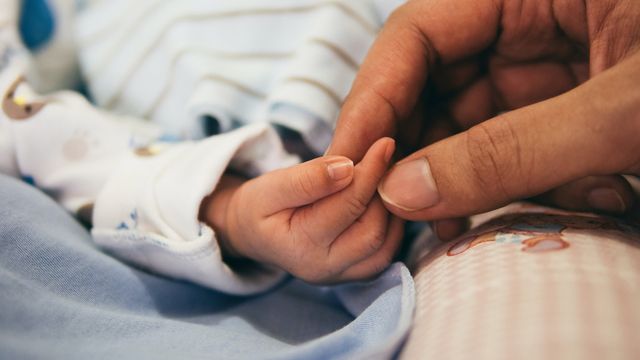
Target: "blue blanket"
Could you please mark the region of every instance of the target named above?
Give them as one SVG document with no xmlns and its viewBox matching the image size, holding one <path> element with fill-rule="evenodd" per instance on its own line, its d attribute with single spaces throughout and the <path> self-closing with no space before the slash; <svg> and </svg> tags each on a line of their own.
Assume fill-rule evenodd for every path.
<svg viewBox="0 0 640 360">
<path fill-rule="evenodd" d="M 129 267 L 97 249 L 85 229 L 47 197 L 34 188 L 10 178 L 0 176 L 0 359 L 58 358 L 63 359 L 181 359 L 270 358 L 274 359 L 383 358 L 393 357 L 409 329 L 414 309 L 414 286 L 408 270 L 402 264 L 396 264 L 373 282 L 318 288 L 292 279 L 271 292 L 253 297 L 233 297 L 189 284 L 170 280 Z"/>
</svg>

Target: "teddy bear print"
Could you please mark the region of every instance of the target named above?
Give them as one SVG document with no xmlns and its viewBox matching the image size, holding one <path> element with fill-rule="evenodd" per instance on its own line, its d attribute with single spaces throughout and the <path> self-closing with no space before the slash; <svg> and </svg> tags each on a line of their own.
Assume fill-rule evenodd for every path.
<svg viewBox="0 0 640 360">
<path fill-rule="evenodd" d="M 30 101 L 23 96 L 18 95 L 17 91 L 20 85 L 26 80 L 21 76 L 13 82 L 4 95 L 2 101 L 2 109 L 5 115 L 12 120 L 26 120 L 32 117 L 42 110 L 46 103 L 41 101 Z"/>
<path fill-rule="evenodd" d="M 455 256 L 461 254 L 470 249 L 481 244 L 493 242 L 497 243 L 520 244 L 522 252 L 533 253 L 540 253 L 567 249 L 571 245 L 564 239 L 563 232 L 568 229 L 581 230 L 598 230 L 625 232 L 629 230 L 611 218 L 576 215 L 536 214 L 529 214 L 512 214 L 489 222 L 456 241 L 447 251 L 447 256 Z"/>
</svg>

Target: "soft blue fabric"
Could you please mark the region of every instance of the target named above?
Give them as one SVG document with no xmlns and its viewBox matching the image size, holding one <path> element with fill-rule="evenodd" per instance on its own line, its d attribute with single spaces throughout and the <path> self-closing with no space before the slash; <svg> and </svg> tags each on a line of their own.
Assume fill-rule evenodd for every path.
<svg viewBox="0 0 640 360">
<path fill-rule="evenodd" d="M 99 251 L 92 243 L 87 231 L 47 197 L 25 183 L 0 175 L 0 358 L 5 359 L 218 359 L 233 358 L 326 359 L 335 358 L 354 359 L 388 358 L 395 354 L 409 328 L 414 307 L 414 291 L 412 279 L 404 265 L 396 264 L 374 282 L 327 288 L 313 287 L 297 281 L 291 281 L 266 294 L 248 298 L 233 297 L 188 284 L 169 280 L 134 269 Z"/>
</svg>

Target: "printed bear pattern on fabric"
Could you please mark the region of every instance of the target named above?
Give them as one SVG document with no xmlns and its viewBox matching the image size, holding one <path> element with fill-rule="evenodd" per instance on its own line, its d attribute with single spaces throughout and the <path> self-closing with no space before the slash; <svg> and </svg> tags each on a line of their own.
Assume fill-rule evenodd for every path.
<svg viewBox="0 0 640 360">
<path fill-rule="evenodd" d="M 582 213 L 570 213 L 528 204 L 513 204 L 502 209 L 473 217 L 473 231 L 451 243 L 443 243 L 425 232 L 424 251 L 412 270 L 416 286 L 416 310 L 412 332 L 400 356 L 406 360 L 439 358 L 454 359 L 599 359 L 603 358 L 635 359 L 640 352 L 637 336 L 640 326 L 640 309 L 636 304 L 640 294 L 640 228 L 637 222 Z"/>
<path fill-rule="evenodd" d="M 563 234 L 567 231 L 612 231 L 629 234 L 638 234 L 634 227 L 617 219 L 592 215 L 566 214 L 557 211 L 557 213 L 519 214 L 512 214 L 497 218 L 486 223 L 460 238 L 451 245 L 447 252 L 447 256 L 456 256 L 482 244 L 512 244 L 521 245 L 521 251 L 529 253 L 541 253 L 566 249 L 570 247 L 570 243 Z"/>
</svg>

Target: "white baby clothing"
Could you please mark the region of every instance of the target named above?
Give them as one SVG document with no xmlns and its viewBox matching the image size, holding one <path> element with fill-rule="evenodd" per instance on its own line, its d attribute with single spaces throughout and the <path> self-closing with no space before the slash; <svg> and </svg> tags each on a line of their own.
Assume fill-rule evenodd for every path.
<svg viewBox="0 0 640 360">
<path fill-rule="evenodd" d="M 191 0 L 172 1 L 160 0 L 86 2 L 80 11 L 76 25 L 78 52 L 83 74 L 98 106 L 153 120 L 172 134 L 181 137 L 198 138 L 209 134 L 203 133 L 202 118 L 214 119 L 222 132 L 244 124 L 263 122 L 278 124 L 299 132 L 313 151 L 319 155 L 327 148 L 342 103 L 348 92 L 359 66 L 376 36 L 388 12 L 389 4 L 370 0 L 329 1 L 325 0 L 290 0 L 268 1 L 245 0 L 223 1 Z"/>
<path fill-rule="evenodd" d="M 229 166 L 250 177 L 300 161 L 286 152 L 271 124 L 278 124 L 299 132 L 309 147 L 319 154 L 328 144 L 340 108 L 363 58 L 389 12 L 389 6 L 373 0 L 341 1 L 313 0 L 247 1 L 177 1 L 139 0 L 79 1 L 75 9 L 68 0 L 49 1 L 60 19 L 50 44 L 29 55 L 16 33 L 18 0 L 0 0 L 0 94 L 3 100 L 0 115 L 0 171 L 33 183 L 74 214 L 92 209 L 92 234 L 96 243 L 119 258 L 158 273 L 235 294 L 247 294 L 267 290 L 283 278 L 283 271 L 259 265 L 259 271 L 237 273 L 223 261 L 213 230 L 197 218 L 202 199 L 214 190 L 219 179 Z M 94 101 L 110 113 L 98 110 L 77 93 L 63 91 L 44 96 L 45 91 L 75 83 L 78 69 L 84 77 Z M 208 135 L 204 121 L 215 121 L 223 134 L 193 142 Z M 69 26 L 70 17 L 78 20 Z"/>
<path fill-rule="evenodd" d="M 2 95 L 2 111 L 0 115 L 0 168 L 3 173 L 21 177 L 39 187 L 71 212 L 93 207 L 93 237 L 99 245 L 121 258 L 165 275 L 194 282 L 229 293 L 244 294 L 262 291 L 274 285 L 284 276 L 282 271 L 269 268 L 243 276 L 231 269 L 223 262 L 213 230 L 198 220 L 198 211 L 203 198 L 211 193 L 227 167 L 238 163 L 245 174 L 253 175 L 298 162 L 297 157 L 286 154 L 276 133 L 265 124 L 258 124 L 196 142 L 164 143 L 159 128 L 125 117 L 119 117 L 97 110 L 77 93 L 61 92 L 43 97 L 33 91 L 24 78 L 27 54 L 20 44 L 14 27 L 4 27 L 0 33 L 0 91 Z"/>
</svg>

